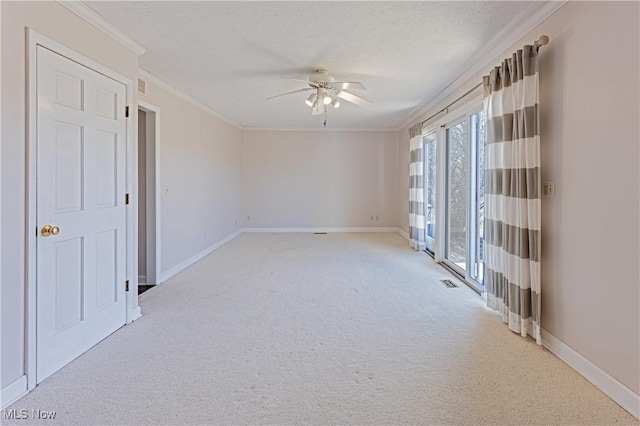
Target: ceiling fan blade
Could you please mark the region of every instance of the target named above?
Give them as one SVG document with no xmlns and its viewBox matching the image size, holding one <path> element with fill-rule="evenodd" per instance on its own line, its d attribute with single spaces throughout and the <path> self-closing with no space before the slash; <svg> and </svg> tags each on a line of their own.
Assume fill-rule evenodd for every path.
<svg viewBox="0 0 640 426">
<path fill-rule="evenodd" d="M 337 89 L 341 90 L 352 89 L 363 90 L 367 90 L 367 89 L 362 83 L 358 82 L 333 82 L 332 85 Z"/>
<path fill-rule="evenodd" d="M 365 99 L 361 97 L 357 96 L 345 91 L 338 91 L 336 95 L 340 98 L 341 98 L 347 101 L 363 107 L 368 107 L 372 105 L 372 102 Z"/>
<path fill-rule="evenodd" d="M 295 93 L 307 91 L 311 90 L 315 90 L 315 88 L 308 87 L 310 88 L 306 88 L 283 93 L 266 99 L 268 100 L 283 96 Z"/>
<path fill-rule="evenodd" d="M 285 79 L 300 82 L 304 83 L 317 88 L 319 86 L 313 82 L 312 82 L 305 80 L 289 77 L 282 77 L 280 78 Z"/>
</svg>

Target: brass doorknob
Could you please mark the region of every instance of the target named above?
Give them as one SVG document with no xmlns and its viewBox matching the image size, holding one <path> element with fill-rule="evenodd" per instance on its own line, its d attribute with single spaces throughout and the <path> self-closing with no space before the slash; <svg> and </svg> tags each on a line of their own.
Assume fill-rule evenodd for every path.
<svg viewBox="0 0 640 426">
<path fill-rule="evenodd" d="M 52 235 L 58 235 L 61 229 L 57 226 L 45 225 L 41 230 L 41 235 L 44 237 L 48 237 Z"/>
</svg>

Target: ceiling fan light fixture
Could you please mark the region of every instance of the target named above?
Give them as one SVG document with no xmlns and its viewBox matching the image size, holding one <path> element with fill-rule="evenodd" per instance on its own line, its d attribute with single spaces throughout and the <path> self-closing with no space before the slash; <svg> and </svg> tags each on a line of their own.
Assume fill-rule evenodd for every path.
<svg viewBox="0 0 640 426">
<path fill-rule="evenodd" d="M 332 100 L 330 96 L 331 95 L 325 94 L 323 98 L 323 103 L 326 105 L 330 104 L 332 101 Z"/>
<path fill-rule="evenodd" d="M 338 99 L 339 98 L 335 98 L 331 101 L 331 105 L 335 108 L 339 108 L 340 104 L 340 103 Z"/>
<path fill-rule="evenodd" d="M 313 107 L 314 104 L 317 98 L 317 94 L 313 93 L 305 100 L 305 102 L 309 107 Z"/>
</svg>

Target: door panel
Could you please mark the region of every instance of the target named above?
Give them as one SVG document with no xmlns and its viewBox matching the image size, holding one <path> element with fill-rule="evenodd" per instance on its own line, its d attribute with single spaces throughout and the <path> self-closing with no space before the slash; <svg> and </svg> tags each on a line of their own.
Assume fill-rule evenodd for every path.
<svg viewBox="0 0 640 426">
<path fill-rule="evenodd" d="M 125 111 L 126 89 L 124 85 L 42 47 L 37 48 L 37 218 L 38 230 L 36 246 L 37 311 L 36 328 L 37 339 L 36 358 L 38 383 L 84 352 L 124 324 L 126 319 L 125 282 L 126 231 L 125 182 L 125 156 L 126 126 Z M 41 232 L 46 225 L 57 227 L 60 233 L 45 235 Z"/>
<path fill-rule="evenodd" d="M 117 302 L 118 291 L 117 270 L 117 258 L 114 253 L 117 253 L 117 232 L 115 229 L 102 232 L 96 235 L 96 252 L 95 256 L 96 262 L 96 291 L 95 308 L 99 310 L 113 303 Z"/>
<path fill-rule="evenodd" d="M 74 238 L 64 241 L 56 242 L 54 246 L 55 254 L 55 312 L 55 330 L 56 334 L 77 323 L 82 320 L 82 298 L 83 276 L 82 272 L 83 260 L 83 249 L 82 238 Z"/>
<path fill-rule="evenodd" d="M 446 131 L 447 161 L 447 212 L 445 250 L 445 258 L 455 267 L 462 271 L 466 270 L 467 248 L 466 232 L 467 226 L 467 200 L 468 196 L 467 187 L 467 131 L 466 120 L 449 127 Z"/>
<path fill-rule="evenodd" d="M 114 207 L 117 203 L 118 157 L 118 145 L 117 134 L 100 130 L 96 131 L 95 147 L 97 162 L 95 171 L 96 183 L 96 207 Z"/>
<path fill-rule="evenodd" d="M 426 224 L 425 231 L 426 235 L 425 238 L 427 250 L 433 253 L 435 250 L 436 228 L 436 213 L 437 209 L 436 200 L 436 177 L 437 171 L 436 136 L 435 132 L 423 137 L 424 147 L 424 177 L 425 181 L 424 185 L 425 193 L 424 197 L 425 203 L 425 210 Z"/>
<path fill-rule="evenodd" d="M 55 167 L 54 171 L 55 189 L 54 200 L 55 198 L 56 213 L 82 210 L 82 189 L 83 147 L 82 126 L 73 124 L 56 122 L 54 137 L 52 142 L 56 145 L 53 159 Z"/>
<path fill-rule="evenodd" d="M 56 69 L 55 74 L 55 95 L 54 99 L 56 104 L 72 108 L 79 110 L 83 110 L 83 95 L 84 83 L 83 79 L 73 75 L 68 75 Z"/>
</svg>

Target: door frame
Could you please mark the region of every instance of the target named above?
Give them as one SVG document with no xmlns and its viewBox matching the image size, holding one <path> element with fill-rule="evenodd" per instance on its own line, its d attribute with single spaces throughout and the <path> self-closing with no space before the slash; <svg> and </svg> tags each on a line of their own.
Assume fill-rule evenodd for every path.
<svg viewBox="0 0 640 426">
<path fill-rule="evenodd" d="M 36 325 L 37 313 L 36 298 L 37 284 L 36 261 L 37 205 L 36 201 L 37 179 L 37 164 L 36 160 L 37 136 L 37 47 L 41 46 L 108 77 L 125 85 L 126 89 L 126 103 L 132 112 L 126 122 L 125 184 L 127 193 L 133 193 L 137 172 L 134 153 L 134 133 L 137 110 L 134 105 L 134 86 L 132 80 L 37 32 L 27 27 L 26 32 L 27 65 L 26 70 L 26 119 L 27 123 L 26 136 L 26 157 L 27 167 L 25 188 L 26 192 L 26 224 L 25 235 L 27 268 L 25 272 L 26 289 L 26 326 L 25 373 L 27 377 L 27 390 L 35 389 L 37 383 L 36 342 Z M 126 263 L 125 267 L 126 277 L 130 283 L 129 291 L 126 295 L 126 325 L 140 317 L 137 294 L 137 237 L 137 204 L 132 202 L 126 210 Z"/>
<path fill-rule="evenodd" d="M 155 196 L 155 202 L 150 202 L 148 196 L 146 204 L 147 208 L 146 233 L 147 237 L 145 242 L 146 246 L 147 262 L 147 283 L 149 283 L 149 255 L 153 252 L 149 250 L 150 242 L 150 233 L 155 241 L 155 250 L 153 250 L 154 260 L 155 284 L 160 284 L 162 280 L 161 255 L 161 176 L 160 161 L 161 157 L 160 130 L 160 108 L 143 100 L 138 100 L 138 109 L 142 110 L 147 114 L 151 113 L 154 117 L 153 136 L 154 136 L 153 171 L 149 170 L 149 150 L 144 151 L 147 153 L 146 182 L 146 193 L 149 194 L 152 190 Z M 147 118 L 146 125 L 146 140 L 142 141 L 138 140 L 138 144 L 144 143 L 149 147 L 150 124 Z M 155 226 L 150 226 L 148 221 L 150 206 L 153 208 L 153 212 L 155 216 Z M 155 185 L 151 188 L 149 182 L 149 177 L 152 177 Z M 138 185 L 136 185 L 136 195 L 135 199 L 138 199 L 137 195 Z M 136 149 L 136 156 L 139 151 Z"/>
</svg>

